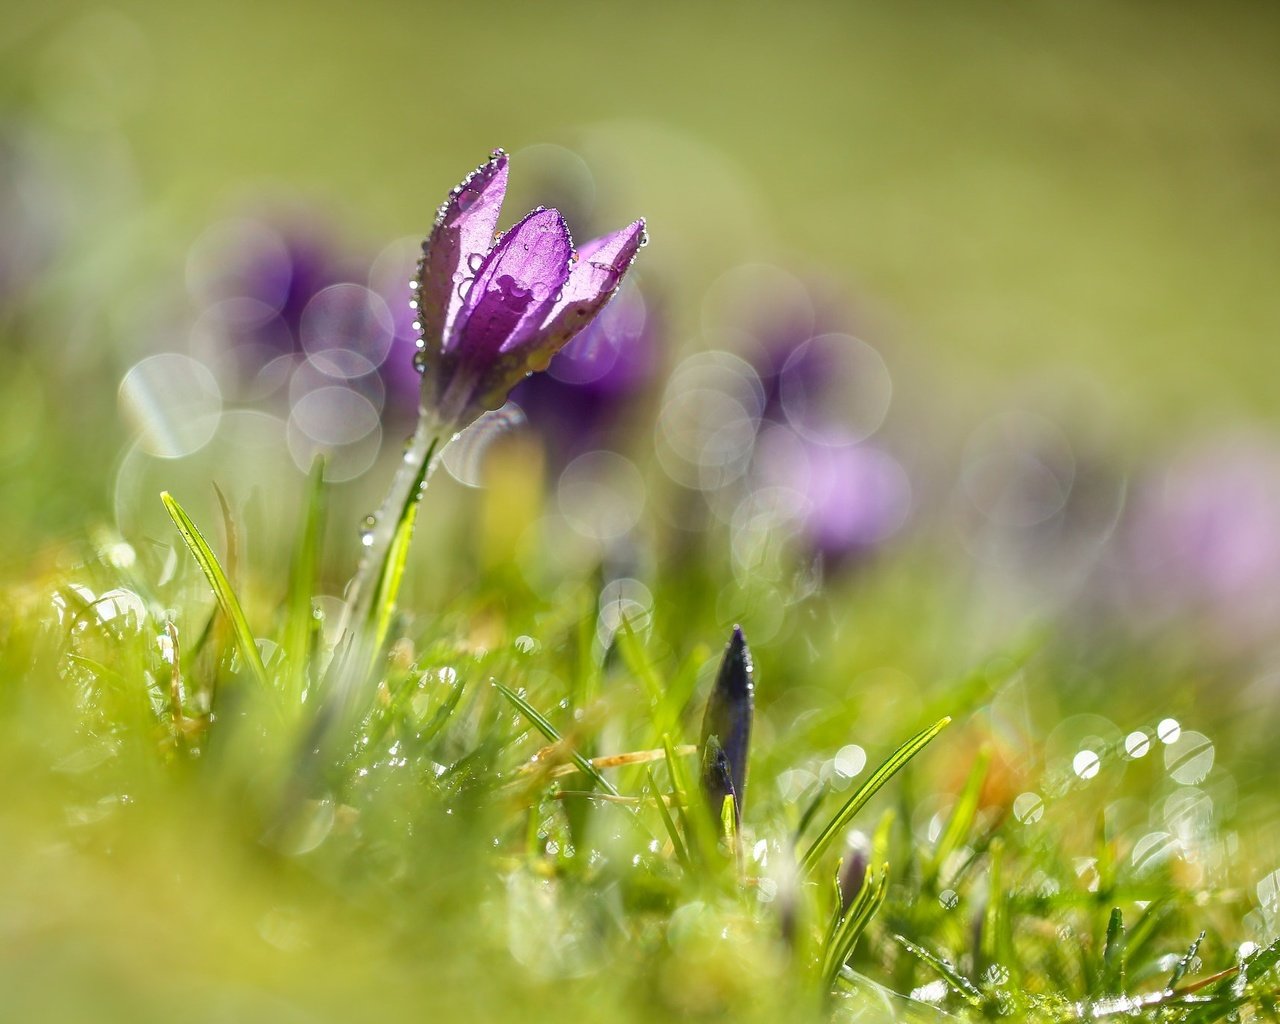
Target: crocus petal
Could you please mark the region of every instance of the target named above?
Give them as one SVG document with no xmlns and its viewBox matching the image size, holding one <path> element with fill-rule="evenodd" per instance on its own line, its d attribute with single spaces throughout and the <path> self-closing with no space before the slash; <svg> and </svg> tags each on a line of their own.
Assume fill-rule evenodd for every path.
<svg viewBox="0 0 1280 1024">
<path fill-rule="evenodd" d="M 502 150 L 496 150 L 490 160 L 478 168 L 453 190 L 439 212 L 431 234 L 424 245 L 415 297 L 422 334 L 428 350 L 441 348 L 463 305 L 460 287 L 473 273 L 472 263 L 477 263 L 491 248 L 508 180 L 508 158 Z"/>
<path fill-rule="evenodd" d="M 530 366 L 535 369 L 543 369 L 552 356 L 586 326 L 614 293 L 639 250 L 647 242 L 644 220 L 638 220 L 624 228 L 585 244 L 580 251 L 558 300 L 550 310 L 543 325 L 537 334 L 536 351 L 530 351 Z"/>
<path fill-rule="evenodd" d="M 539 327 L 568 277 L 572 243 L 565 222 L 557 210 L 535 210 L 507 232 L 479 267 L 454 330 L 446 340 L 446 350 L 458 353 L 458 358 L 483 371 L 493 360 Z"/>
</svg>

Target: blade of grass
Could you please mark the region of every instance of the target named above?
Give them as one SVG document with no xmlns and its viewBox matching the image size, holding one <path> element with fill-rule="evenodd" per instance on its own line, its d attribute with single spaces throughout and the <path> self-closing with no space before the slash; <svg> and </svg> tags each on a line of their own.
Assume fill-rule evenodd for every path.
<svg viewBox="0 0 1280 1024">
<path fill-rule="evenodd" d="M 1125 992 L 1126 935 L 1121 907 L 1114 907 L 1111 912 L 1108 923 L 1103 957 L 1102 994 L 1109 996 L 1122 996 Z"/>
<path fill-rule="evenodd" d="M 686 848 L 660 790 L 652 770 L 646 767 L 646 775 L 650 791 L 654 796 L 655 802 L 672 845 L 676 857 L 679 862 L 686 870 L 690 870 L 692 866 Z"/>
<path fill-rule="evenodd" d="M 1187 951 L 1179 960 L 1175 966 L 1166 987 L 1170 990 L 1175 990 L 1195 962 L 1200 946 L 1206 936 L 1206 932 L 1202 930 L 1189 947 Z"/>
<path fill-rule="evenodd" d="M 801 877 L 808 875 L 815 867 L 819 859 L 853 818 L 892 777 L 937 736 L 952 720 L 948 717 L 944 717 L 933 725 L 916 734 L 899 747 L 867 780 L 834 815 L 808 849 L 800 861 L 799 870 Z"/>
<path fill-rule="evenodd" d="M 899 935 L 895 935 L 894 939 L 908 951 L 936 971 L 953 990 L 974 1007 L 981 1007 L 985 1001 L 981 991 L 950 962 Z"/>
<path fill-rule="evenodd" d="M 509 701 L 552 743 L 563 744 L 563 738 L 553 725 L 524 699 L 495 679 L 492 685 Z M 576 750 L 569 749 L 569 756 L 581 771 L 593 780 L 603 790 L 614 797 L 620 795 L 616 789 L 588 759 Z"/>
<path fill-rule="evenodd" d="M 218 560 L 194 523 L 176 500 L 167 491 L 161 493 L 161 500 L 183 539 L 205 576 L 221 609 L 231 624 L 238 651 L 259 684 L 269 689 L 270 683 L 253 635 L 240 605 Z"/>
<path fill-rule="evenodd" d="M 959 847 L 972 828 L 978 810 L 982 788 L 987 775 L 992 755 L 989 747 L 984 747 L 979 753 L 963 788 L 957 799 L 925 870 L 925 879 L 931 883 L 937 880 L 949 855 Z"/>
<path fill-rule="evenodd" d="M 836 978 L 851 956 L 858 940 L 883 904 L 887 892 L 888 866 L 886 862 L 878 874 L 869 865 L 858 894 L 836 928 L 826 951 L 826 967 L 824 973 L 825 988 L 829 990 L 834 986 Z"/>
</svg>

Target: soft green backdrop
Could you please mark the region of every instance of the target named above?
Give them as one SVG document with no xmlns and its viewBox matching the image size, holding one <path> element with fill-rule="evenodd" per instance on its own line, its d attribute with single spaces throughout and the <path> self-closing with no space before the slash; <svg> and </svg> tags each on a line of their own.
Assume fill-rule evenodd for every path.
<svg viewBox="0 0 1280 1024">
<path fill-rule="evenodd" d="M 1254 415 L 1273 417 L 1280 334 L 1280 114 L 1280 9 L 1271 4 L 1067 3 L 571 3 L 142 3 L 89 8 L 60 2 L 9 8 L 0 18 L 0 53 L 7 106 L 86 138 L 114 123 L 137 162 L 140 219 L 121 260 L 164 242 L 179 246 L 248 191 L 269 184 L 317 197 L 371 241 L 423 231 L 442 192 L 491 148 L 557 140 L 592 155 L 611 210 L 648 213 L 656 242 L 685 287 L 677 302 L 696 303 L 701 286 L 737 259 L 754 256 L 830 271 L 892 316 L 899 340 L 954 394 L 972 393 L 975 405 L 1006 401 L 1028 376 L 1066 371 L 1098 382 L 1131 434 L 1150 440 Z"/>
</svg>

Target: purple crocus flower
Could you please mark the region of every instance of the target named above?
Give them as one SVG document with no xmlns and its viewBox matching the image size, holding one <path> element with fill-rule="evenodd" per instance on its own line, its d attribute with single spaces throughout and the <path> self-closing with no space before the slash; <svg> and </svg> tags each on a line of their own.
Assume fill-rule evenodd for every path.
<svg viewBox="0 0 1280 1024">
<path fill-rule="evenodd" d="M 422 339 L 417 364 L 424 374 L 423 404 L 440 423 L 463 427 L 487 410 L 501 406 L 516 383 L 535 370 L 545 369 L 553 355 L 566 345 L 611 298 L 646 238 L 643 219 L 582 246 L 576 254 L 563 216 L 554 209 L 535 208 L 495 242 L 493 237 L 506 189 L 508 170 L 507 155 L 500 150 L 450 193 L 425 244 L 413 297 Z"/>
</svg>

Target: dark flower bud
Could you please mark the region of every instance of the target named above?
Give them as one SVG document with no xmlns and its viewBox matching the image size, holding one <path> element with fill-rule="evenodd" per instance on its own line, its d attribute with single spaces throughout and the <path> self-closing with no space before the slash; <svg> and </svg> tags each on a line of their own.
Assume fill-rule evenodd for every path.
<svg viewBox="0 0 1280 1024">
<path fill-rule="evenodd" d="M 740 822 L 743 808 L 751 729 L 754 712 L 754 689 L 752 659 L 741 629 L 736 625 L 720 666 L 704 715 L 701 738 L 703 765 L 702 779 L 704 791 L 713 814 L 718 819 L 726 797 L 733 797 L 735 821 Z"/>
</svg>

